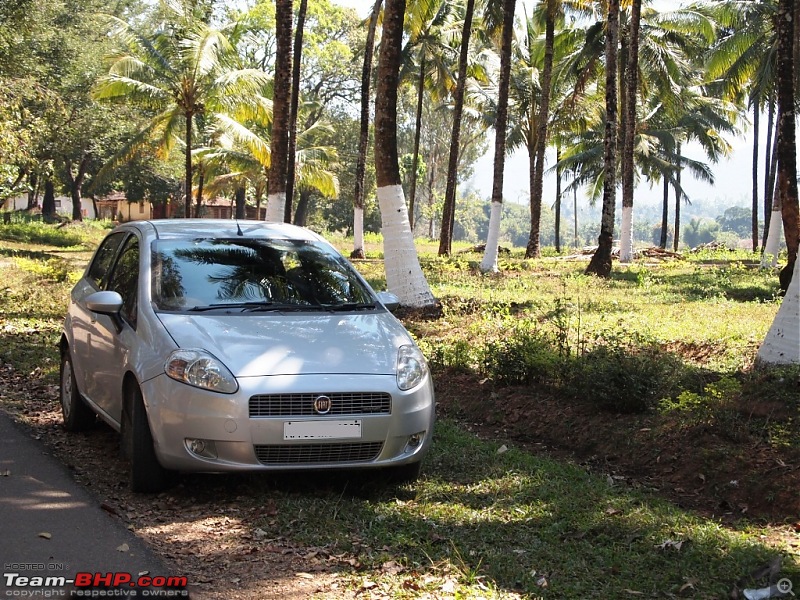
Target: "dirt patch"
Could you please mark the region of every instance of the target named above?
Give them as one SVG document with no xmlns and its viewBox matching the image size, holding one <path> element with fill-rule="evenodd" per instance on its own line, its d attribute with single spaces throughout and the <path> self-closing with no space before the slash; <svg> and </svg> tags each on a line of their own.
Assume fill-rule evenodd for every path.
<svg viewBox="0 0 800 600">
<path fill-rule="evenodd" d="M 502 440 L 529 450 L 575 461 L 622 484 L 648 489 L 669 499 L 677 505 L 726 522 L 733 522 L 745 518 L 773 524 L 795 524 L 800 531 L 800 448 L 770 445 L 760 436 L 750 432 L 746 426 L 754 418 L 797 418 L 785 404 L 767 401 L 753 406 L 744 403 L 734 408 L 736 423 L 715 422 L 686 424 L 676 417 L 657 414 L 635 415 L 609 414 L 589 405 L 555 398 L 532 387 L 513 387 L 495 388 L 490 381 L 481 380 L 471 374 L 448 371 L 437 375 L 437 399 L 441 414 L 460 420 L 481 437 Z"/>
</svg>

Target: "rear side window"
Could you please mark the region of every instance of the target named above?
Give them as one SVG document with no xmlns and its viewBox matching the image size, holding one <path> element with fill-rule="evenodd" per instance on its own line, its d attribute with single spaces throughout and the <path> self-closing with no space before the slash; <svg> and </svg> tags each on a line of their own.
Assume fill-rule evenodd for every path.
<svg viewBox="0 0 800 600">
<path fill-rule="evenodd" d="M 98 288 L 100 288 L 113 263 L 114 258 L 120 245 L 124 239 L 126 234 L 123 232 L 119 232 L 110 235 L 102 242 L 97 251 L 87 273 L 88 279 L 92 280 Z"/>
</svg>

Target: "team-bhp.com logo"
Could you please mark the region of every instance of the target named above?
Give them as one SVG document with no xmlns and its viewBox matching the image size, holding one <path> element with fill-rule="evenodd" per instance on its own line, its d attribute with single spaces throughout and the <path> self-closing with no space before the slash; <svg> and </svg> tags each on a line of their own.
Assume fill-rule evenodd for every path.
<svg viewBox="0 0 800 600">
<path fill-rule="evenodd" d="M 188 597 L 188 579 L 184 576 L 165 576 L 135 575 L 125 572 L 77 572 L 73 578 L 67 578 L 63 576 L 31 576 L 18 573 L 3 573 L 5 588 L 23 588 L 58 588 L 73 587 L 72 596 L 94 597 L 107 594 L 113 588 L 115 596 L 133 595 L 134 591 L 137 597 Z"/>
</svg>

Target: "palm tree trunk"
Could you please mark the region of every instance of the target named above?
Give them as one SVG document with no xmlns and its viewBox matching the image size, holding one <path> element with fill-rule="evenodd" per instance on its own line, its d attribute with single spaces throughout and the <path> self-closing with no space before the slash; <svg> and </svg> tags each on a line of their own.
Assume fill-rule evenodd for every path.
<svg viewBox="0 0 800 600">
<path fill-rule="evenodd" d="M 597 249 L 593 255 L 586 270 L 586 274 L 595 274 L 602 277 L 609 277 L 612 269 L 612 253 L 616 197 L 616 150 L 617 128 L 617 57 L 619 34 L 619 0 L 608 0 L 607 27 L 605 45 L 606 67 L 606 115 L 604 145 L 604 192 L 601 225 Z"/>
<path fill-rule="evenodd" d="M 634 0 L 631 7 L 631 15 L 628 42 L 628 51 L 624 82 L 626 102 L 624 108 L 624 131 L 621 172 L 622 176 L 622 216 L 620 262 L 630 262 L 633 258 L 633 233 L 632 229 L 634 197 L 634 144 L 637 119 L 637 115 L 639 42 L 639 35 L 641 12 L 641 0 Z"/>
<path fill-rule="evenodd" d="M 759 200 L 758 190 L 759 186 L 758 175 L 759 145 L 760 121 L 760 107 L 757 101 L 753 101 L 753 131 L 754 139 L 753 146 L 752 179 L 752 248 L 755 253 L 758 249 L 759 236 L 758 233 L 758 222 Z"/>
<path fill-rule="evenodd" d="M 192 160 L 191 156 L 193 135 L 192 134 L 193 115 L 190 111 L 185 114 L 186 125 L 185 138 L 185 190 L 184 188 L 185 195 L 184 218 L 191 218 L 191 203 L 192 198 L 191 194 L 192 186 Z"/>
<path fill-rule="evenodd" d="M 414 225 L 414 217 L 417 177 L 417 173 L 419 158 L 419 151 L 422 123 L 422 114 L 424 94 L 425 74 L 426 64 L 424 54 L 421 59 L 416 112 L 414 145 L 412 163 L 412 169 L 410 189 L 409 208 L 409 216 L 410 226 L 413 233 Z"/>
<path fill-rule="evenodd" d="M 769 103 L 765 157 L 764 219 L 762 238 L 762 254 L 767 242 L 767 238 L 771 220 L 771 211 L 773 204 L 773 199 L 777 166 L 777 135 L 778 131 L 775 125 L 775 105 L 774 98 L 770 98 Z"/>
<path fill-rule="evenodd" d="M 301 189 L 299 193 L 299 198 L 294 218 L 294 224 L 305 227 L 307 223 L 308 216 L 308 212 L 311 196 L 311 190 Z"/>
<path fill-rule="evenodd" d="M 675 176 L 674 190 L 676 198 L 675 201 L 675 212 L 673 242 L 673 251 L 677 252 L 680 244 L 681 201 L 683 194 L 681 184 L 682 164 L 681 147 L 681 143 L 678 143 L 677 148 L 677 168 Z"/>
<path fill-rule="evenodd" d="M 541 97 L 540 108 L 537 125 L 537 142 L 535 167 L 531 191 L 531 228 L 526 253 L 526 258 L 538 258 L 540 254 L 540 226 L 543 186 L 544 158 L 547 140 L 554 47 L 554 35 L 556 11 L 556 0 L 547 0 L 545 34 L 545 48 L 544 61 L 541 85 Z"/>
<path fill-rule="evenodd" d="M 295 182 L 296 156 L 297 121 L 299 102 L 300 72 L 305 18 L 307 9 L 307 0 L 301 0 L 298 12 L 294 44 L 291 100 L 289 122 L 289 133 L 287 157 L 287 185 L 284 221 L 290 224 L 292 213 Z"/>
<path fill-rule="evenodd" d="M 493 181 L 490 219 L 486 245 L 480 268 L 482 272 L 498 272 L 497 262 L 499 235 L 502 210 L 507 123 L 507 114 L 511 66 L 513 29 L 516 0 L 503 0 L 503 22 L 498 97 L 495 128 L 495 147 Z"/>
<path fill-rule="evenodd" d="M 778 23 L 777 31 L 778 53 L 777 76 L 778 102 L 779 106 L 778 169 L 777 185 L 780 193 L 783 225 L 788 255 L 787 265 L 780 272 L 780 283 L 782 291 L 787 292 L 793 274 L 800 241 L 800 208 L 798 200 L 794 92 L 794 22 L 795 0 L 780 0 L 776 22 Z"/>
<path fill-rule="evenodd" d="M 240 186 L 236 188 L 234 196 L 235 198 L 235 217 L 238 221 L 246 218 L 245 211 L 246 194 L 246 190 L 244 186 Z"/>
<path fill-rule="evenodd" d="M 669 179 L 664 175 L 663 182 L 663 195 L 662 216 L 660 242 L 659 247 L 662 249 L 666 249 L 668 238 L 668 214 L 669 192 Z"/>
<path fill-rule="evenodd" d="M 577 192 L 577 186 L 576 188 L 573 181 L 573 214 L 574 236 L 574 245 L 576 249 L 579 247 L 578 226 L 578 215 Z"/>
<path fill-rule="evenodd" d="M 399 297 L 402 304 L 417 307 L 433 305 L 435 301 L 421 268 L 414 243 L 400 177 L 397 143 L 397 96 L 406 0 L 387 0 L 384 12 L 383 31 L 379 61 L 375 105 L 375 161 L 378 199 L 381 212 L 384 243 L 384 261 L 387 285 L 390 291 Z"/>
<path fill-rule="evenodd" d="M 198 166 L 198 187 L 196 199 L 195 215 L 196 219 L 201 217 L 201 212 L 203 199 L 204 185 L 204 170 L 202 164 Z"/>
<path fill-rule="evenodd" d="M 475 0 L 467 0 L 466 9 L 462 30 L 457 82 L 454 98 L 453 121 L 447 175 L 447 179 L 440 234 L 439 255 L 450 255 L 452 248 L 453 225 L 454 220 L 458 162 L 460 151 L 460 131 L 467 74 L 469 43 L 470 41 Z"/>
<path fill-rule="evenodd" d="M 273 90 L 273 120 L 270 145 L 271 158 L 267 212 L 267 221 L 282 222 L 285 214 L 287 183 L 288 151 L 288 138 L 292 68 L 292 0 L 275 0 L 276 10 L 276 43 L 275 76 Z"/>
<path fill-rule="evenodd" d="M 363 236 L 364 190 L 366 166 L 366 158 L 369 136 L 369 120 L 370 86 L 375 33 L 382 0 L 376 0 L 370 17 L 364 59 L 362 68 L 360 129 L 358 155 L 356 167 L 354 201 L 354 224 L 353 228 L 354 242 L 354 247 L 350 258 L 365 258 Z"/>
<path fill-rule="evenodd" d="M 558 165 L 561 159 L 560 146 L 556 145 L 556 181 L 555 204 L 555 223 L 554 227 L 555 249 L 557 253 L 561 252 L 560 236 L 561 216 L 562 209 L 561 205 L 562 201 L 562 173 L 561 169 Z"/>
</svg>

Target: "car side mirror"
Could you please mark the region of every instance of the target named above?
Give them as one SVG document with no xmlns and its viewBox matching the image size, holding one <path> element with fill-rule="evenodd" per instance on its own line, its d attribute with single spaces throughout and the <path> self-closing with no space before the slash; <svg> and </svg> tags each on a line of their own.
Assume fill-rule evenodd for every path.
<svg viewBox="0 0 800 600">
<path fill-rule="evenodd" d="M 91 294 L 85 298 L 85 302 L 86 306 L 90 311 L 102 314 L 114 315 L 119 313 L 123 304 L 123 300 L 120 294 L 114 291 L 100 291 Z"/>
<path fill-rule="evenodd" d="M 400 305 L 400 301 L 398 297 L 394 294 L 386 291 L 382 291 L 377 293 L 378 299 L 390 312 L 394 312 Z"/>
<path fill-rule="evenodd" d="M 123 322 L 120 314 L 123 304 L 123 300 L 120 294 L 114 291 L 101 291 L 90 294 L 85 300 L 86 308 L 93 312 L 110 316 L 118 333 L 122 332 L 123 326 Z"/>
</svg>

